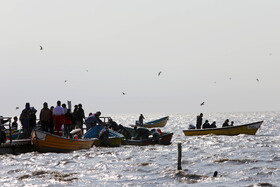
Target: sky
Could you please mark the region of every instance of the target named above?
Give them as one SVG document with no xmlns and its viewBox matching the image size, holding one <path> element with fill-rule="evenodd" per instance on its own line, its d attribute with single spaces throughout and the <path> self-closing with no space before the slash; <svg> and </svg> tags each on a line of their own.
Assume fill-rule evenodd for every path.
<svg viewBox="0 0 280 187">
<path fill-rule="evenodd" d="M 51 0 L 47 1 L 37 0 L 0 0 L 0 57 L 1 69 L 0 78 L 2 86 L 0 94 L 0 115 L 9 116 L 19 115 L 27 101 L 39 111 L 45 101 L 55 107 L 57 99 L 63 102 L 72 101 L 72 105 L 82 103 L 86 113 L 100 111 L 104 114 L 141 113 L 145 114 L 154 113 L 224 112 L 279 111 L 280 80 L 280 22 L 280 1 L 274 0 L 267 1 L 259 0 L 233 1 L 211 0 L 179 0 L 175 1 L 159 0 L 143 0 L 139 1 L 123 0 L 94 1 L 90 0 Z"/>
</svg>

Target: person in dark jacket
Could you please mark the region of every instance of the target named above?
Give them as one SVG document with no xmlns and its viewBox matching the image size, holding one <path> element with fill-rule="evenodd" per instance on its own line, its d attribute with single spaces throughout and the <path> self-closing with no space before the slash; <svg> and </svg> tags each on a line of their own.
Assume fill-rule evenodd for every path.
<svg viewBox="0 0 280 187">
<path fill-rule="evenodd" d="M 211 126 L 208 120 L 206 120 L 204 124 L 202 126 L 203 129 L 207 129 L 212 127 Z"/>
<path fill-rule="evenodd" d="M 109 119 L 108 123 L 109 127 L 110 128 L 115 131 L 118 131 L 119 129 L 119 127 L 117 123 L 110 118 Z"/>
<path fill-rule="evenodd" d="M 137 135 L 136 135 L 135 139 L 137 140 L 142 139 L 143 140 L 144 139 L 148 139 L 150 134 L 150 131 L 148 129 L 144 128 L 137 128 L 137 126 L 135 126 L 134 129 Z"/>
<path fill-rule="evenodd" d="M 52 116 L 52 112 L 51 111 L 48 107 L 48 103 L 45 102 L 43 105 L 43 107 L 40 112 L 40 117 L 39 117 L 40 119 L 42 131 L 44 131 L 48 132 L 49 128 L 50 130 L 50 125 Z"/>
<path fill-rule="evenodd" d="M 197 115 L 197 120 L 196 127 L 197 129 L 201 129 L 201 127 L 203 119 L 203 113 L 199 113 L 201 114 L 198 116 Z"/>
<path fill-rule="evenodd" d="M 18 120 L 17 116 L 16 115 L 13 119 L 14 121 L 12 123 L 12 129 L 13 129 L 17 130 L 18 128 L 18 122 L 17 124 Z"/>
<path fill-rule="evenodd" d="M 213 121 L 211 125 L 211 128 L 217 128 L 216 123 L 216 121 Z"/>
<path fill-rule="evenodd" d="M 30 115 L 31 111 L 30 107 L 30 103 L 26 103 L 24 111 L 23 109 L 22 112 L 20 116 L 20 120 L 22 125 L 23 130 L 23 134 L 24 138 L 29 138 L 30 134 L 28 133 L 31 132 L 30 129 Z"/>
<path fill-rule="evenodd" d="M 70 109 L 67 109 L 67 111 L 65 115 L 64 122 L 64 135 L 66 138 L 70 138 L 70 133 L 73 129 L 71 128 L 73 128 L 72 123 L 72 115 Z"/>
<path fill-rule="evenodd" d="M 53 114 L 54 106 L 51 106 L 50 109 L 51 113 L 50 124 L 49 129 L 49 131 L 52 135 L 54 132 L 54 123 Z"/>
<path fill-rule="evenodd" d="M 77 128 L 80 128 L 82 131 L 82 135 L 83 133 L 83 121 L 85 118 L 84 109 L 83 111 L 82 104 L 79 104 L 78 106 L 76 124 L 77 124 Z"/>
<path fill-rule="evenodd" d="M 229 119 L 226 119 L 222 126 L 222 127 L 226 127 L 230 126 L 229 123 Z"/>
</svg>

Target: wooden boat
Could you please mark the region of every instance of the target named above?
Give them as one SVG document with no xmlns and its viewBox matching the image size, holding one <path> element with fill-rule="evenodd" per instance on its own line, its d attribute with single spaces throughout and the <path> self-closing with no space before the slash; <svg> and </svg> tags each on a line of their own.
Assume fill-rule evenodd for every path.
<svg viewBox="0 0 280 187">
<path fill-rule="evenodd" d="M 31 136 L 31 141 L 35 148 L 38 152 L 53 152 L 64 153 L 82 149 L 89 149 L 93 146 L 95 139 L 80 139 L 78 140 L 74 139 L 70 139 L 60 136 L 55 135 L 50 133 L 38 130 L 33 130 Z"/>
<path fill-rule="evenodd" d="M 18 140 L 8 141 L 5 143 L 0 144 L 0 155 L 3 154 L 18 154 L 30 152 L 34 151 L 34 148 L 32 144 L 30 139 L 20 139 L 22 140 Z"/>
<path fill-rule="evenodd" d="M 171 144 L 171 140 L 173 135 L 173 133 L 162 132 L 161 138 L 160 139 L 160 143 L 158 143 L 154 142 L 152 137 L 150 137 L 147 139 L 138 140 L 132 139 L 123 139 L 122 141 L 122 145 L 139 145 L 137 146 L 153 145 L 157 144 L 164 145 L 169 145 Z M 133 128 L 125 127 L 124 128 L 130 133 L 131 137 L 135 137 L 136 135 L 136 133 Z"/>
<path fill-rule="evenodd" d="M 22 131 L 20 130 L 12 130 L 11 132 L 12 136 L 12 140 L 15 140 L 24 139 L 24 136 Z M 10 138 L 10 131 L 9 130 L 5 130 L 7 140 L 11 139 Z"/>
<path fill-rule="evenodd" d="M 187 130 L 183 130 L 185 136 L 189 136 L 206 135 L 210 134 L 219 135 L 235 135 L 244 134 L 255 135 L 257 131 L 260 127 L 263 122 L 264 121 L 261 121 L 257 122 L 248 124 L 235 126 L 231 126 L 220 128 L 201 129 L 195 129 Z"/>
<path fill-rule="evenodd" d="M 95 139 L 94 143 L 92 144 L 95 146 L 102 146 L 102 142 L 98 139 L 99 132 L 103 129 L 104 129 L 104 127 L 100 125 L 96 125 L 84 134 L 83 138 L 94 139 Z M 114 131 L 109 129 L 109 147 L 117 147 L 121 145 L 121 142 L 124 136 Z"/>
<path fill-rule="evenodd" d="M 164 127 L 169 119 L 169 116 L 167 116 L 159 119 L 144 123 L 143 125 L 129 125 L 132 127 L 138 126 L 140 127 L 151 128 L 160 127 Z"/>
</svg>

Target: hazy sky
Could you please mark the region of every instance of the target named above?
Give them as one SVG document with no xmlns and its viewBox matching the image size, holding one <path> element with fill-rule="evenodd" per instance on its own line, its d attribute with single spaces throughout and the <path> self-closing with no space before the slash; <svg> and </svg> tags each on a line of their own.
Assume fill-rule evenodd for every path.
<svg viewBox="0 0 280 187">
<path fill-rule="evenodd" d="M 261 111 L 279 110 L 280 106 L 280 52 L 280 0 L 245 0 L 229 1 L 215 0 L 179 0 L 175 1 L 157 0 L 143 0 L 139 1 L 121 0 L 94 1 L 52 0 L 45 1 L 35 0 L 0 0 L 0 55 L 1 71 L 0 75 L 1 85 L 0 114 L 7 116 L 19 115 L 27 101 L 39 111 L 46 100 L 51 105 L 55 105 L 58 99 L 64 102 L 71 100 L 73 104 L 82 103 L 86 113 L 102 110 L 103 114 L 112 113 L 165 113 L 210 112 Z M 199 106 L 204 100 L 205 106 Z M 40 44 L 44 49 L 40 51 Z"/>
</svg>

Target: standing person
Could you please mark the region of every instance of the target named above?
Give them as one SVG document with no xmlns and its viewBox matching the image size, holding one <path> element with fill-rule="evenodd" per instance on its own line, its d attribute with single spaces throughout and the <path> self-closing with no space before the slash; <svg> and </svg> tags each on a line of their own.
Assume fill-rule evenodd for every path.
<svg viewBox="0 0 280 187">
<path fill-rule="evenodd" d="M 54 123 L 53 114 L 54 106 L 51 106 L 50 109 L 51 113 L 50 122 L 49 131 L 52 135 L 54 132 Z"/>
<path fill-rule="evenodd" d="M 74 109 L 72 115 L 72 123 L 74 126 L 74 127 L 78 128 L 77 125 L 77 117 L 78 105 L 74 105 Z"/>
<path fill-rule="evenodd" d="M 197 118 L 196 127 L 197 129 L 201 129 L 203 118 L 203 113 L 200 113 L 199 117 L 198 115 Z"/>
<path fill-rule="evenodd" d="M 82 135 L 83 133 L 83 119 L 85 119 L 85 116 L 84 111 L 82 107 L 82 104 L 80 104 L 78 105 L 77 116 L 77 123 L 78 129 L 79 127 L 82 131 Z"/>
<path fill-rule="evenodd" d="M 67 108 L 65 102 L 64 104 L 63 102 L 62 107 L 64 110 L 64 114 L 68 113 L 67 112 Z"/>
<path fill-rule="evenodd" d="M 37 120 L 36 115 L 37 110 L 33 107 L 29 108 L 31 109 L 30 112 L 30 132 L 29 132 L 31 136 L 32 129 L 33 130 L 36 126 L 36 118 Z"/>
<path fill-rule="evenodd" d="M 42 130 L 48 132 L 48 130 L 50 127 L 51 120 L 52 116 L 52 112 L 51 111 L 48 107 L 48 103 L 45 102 L 43 105 L 43 107 L 40 112 L 40 119 Z"/>
<path fill-rule="evenodd" d="M 22 112 L 20 116 L 20 121 L 22 125 L 23 130 L 23 134 L 24 138 L 29 138 L 30 134 L 29 135 L 30 129 L 30 111 L 31 111 L 30 107 L 30 103 L 26 103 L 24 111 L 23 109 Z"/>
<path fill-rule="evenodd" d="M 64 122 L 64 135 L 66 138 L 70 138 L 70 131 L 72 131 L 72 115 L 70 109 L 67 109 L 67 111 L 65 115 Z"/>
<path fill-rule="evenodd" d="M 18 122 L 17 124 L 18 119 L 16 115 L 13 119 L 14 121 L 12 123 L 12 129 L 17 130 L 18 128 Z"/>
<path fill-rule="evenodd" d="M 144 114 L 140 114 L 139 119 L 139 125 L 143 125 L 143 120 L 145 119 L 143 115 Z"/>
<path fill-rule="evenodd" d="M 61 136 L 62 136 L 62 130 L 61 128 L 64 121 L 64 110 L 61 106 L 61 101 L 57 101 L 57 105 L 54 109 L 53 111 L 54 125 L 55 126 L 54 130 L 54 134 Z"/>
</svg>

